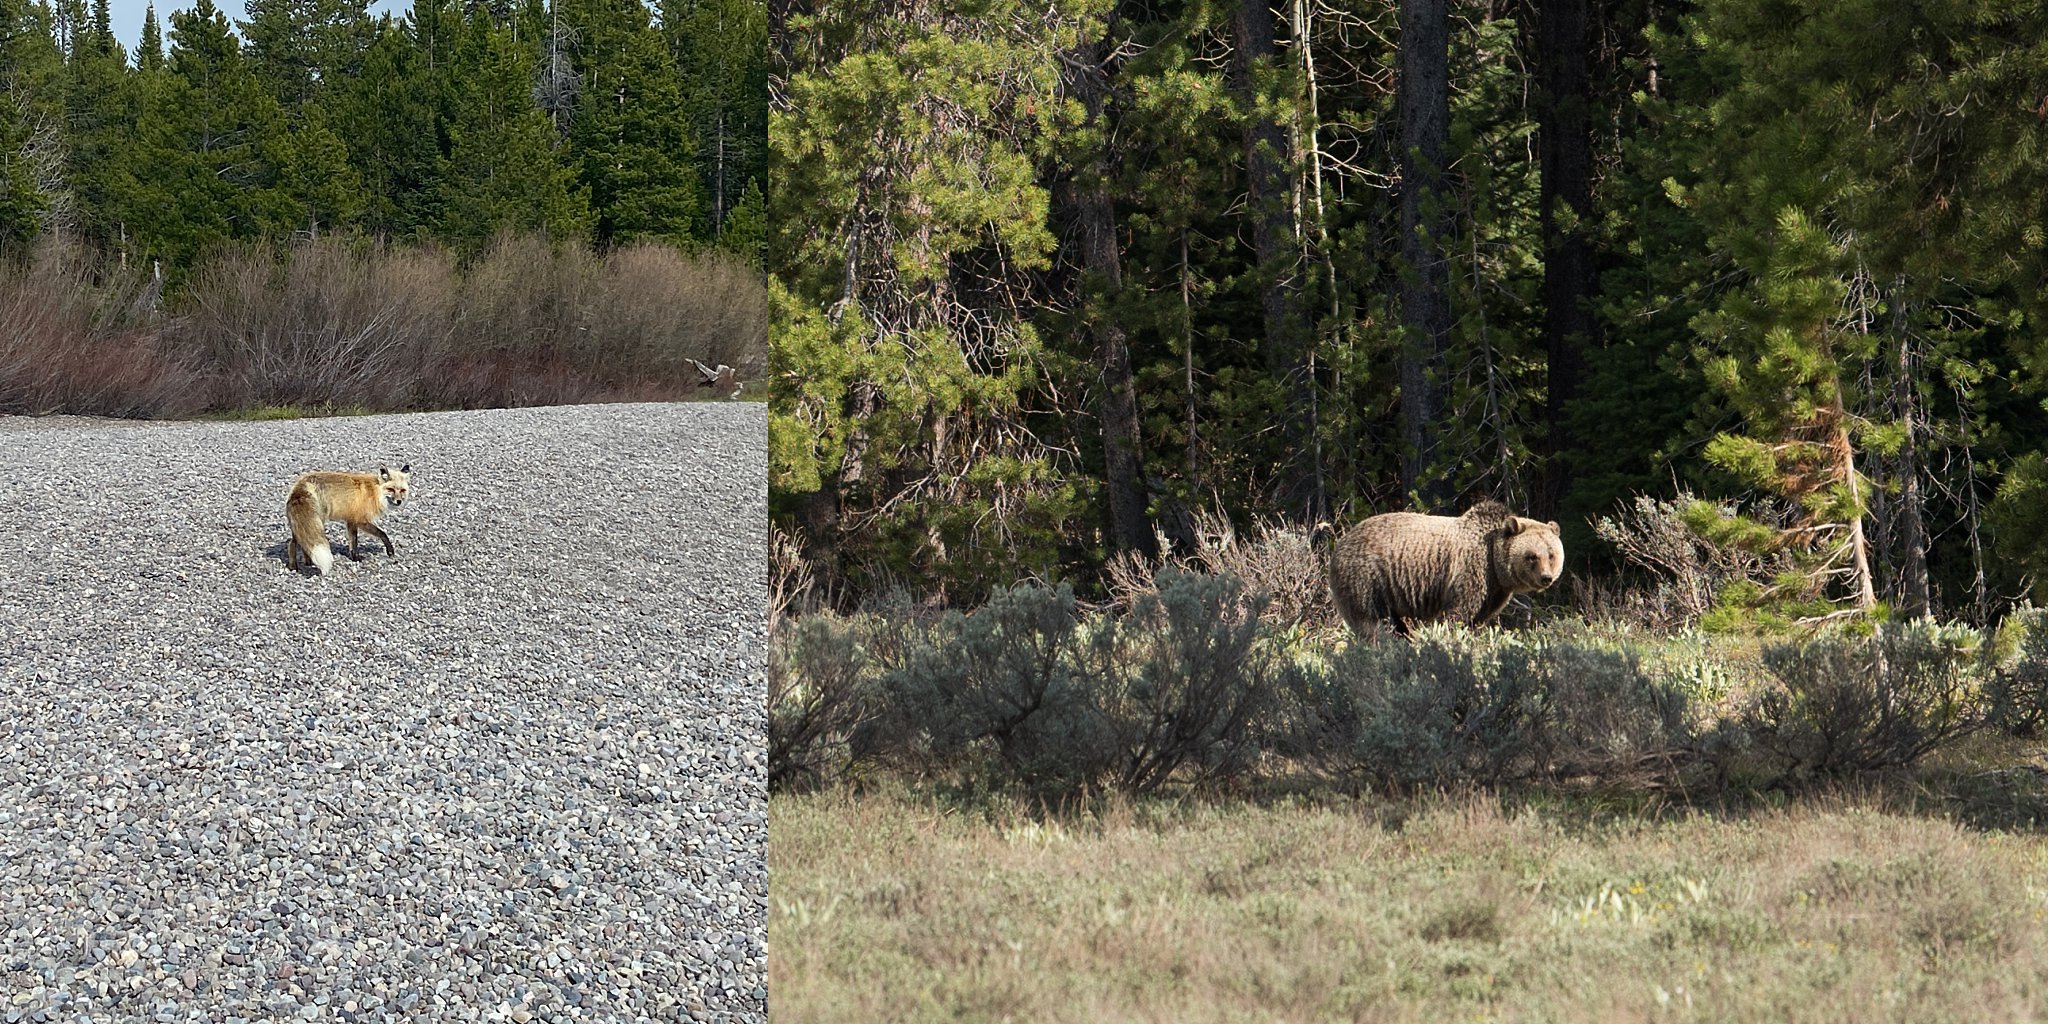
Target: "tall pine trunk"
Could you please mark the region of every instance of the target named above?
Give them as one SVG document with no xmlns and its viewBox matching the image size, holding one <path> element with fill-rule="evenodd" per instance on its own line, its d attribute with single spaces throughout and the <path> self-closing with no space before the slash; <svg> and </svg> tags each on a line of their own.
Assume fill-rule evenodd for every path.
<svg viewBox="0 0 2048 1024">
<path fill-rule="evenodd" d="M 1587 231 L 1593 216 L 1593 170 L 1590 116 L 1592 101 L 1589 68 L 1593 42 L 1588 0 L 1537 0 L 1536 27 L 1540 182 L 1539 223 L 1544 259 L 1543 293 L 1548 364 L 1546 471 L 1536 506 L 1545 517 L 1557 516 L 1567 499 L 1571 478 L 1568 456 L 1577 449 L 1569 418 L 1585 371 L 1586 351 L 1598 345 L 1598 321 L 1593 312 L 1597 283 L 1593 247 Z"/>
<path fill-rule="evenodd" d="M 1400 0 L 1400 76 L 1396 95 L 1401 138 L 1401 252 L 1404 264 L 1400 294 L 1404 335 L 1399 369 L 1405 454 L 1404 485 L 1429 510 L 1440 510 L 1450 499 L 1450 478 L 1439 464 L 1445 413 L 1449 404 L 1449 383 L 1446 364 L 1451 330 L 1447 244 L 1453 232 L 1455 207 L 1445 187 L 1444 170 L 1448 139 L 1448 16 L 1446 0 Z"/>
<path fill-rule="evenodd" d="M 1093 342 L 1094 358 L 1101 385 L 1098 415 L 1102 436 L 1109 547 L 1113 551 L 1136 551 L 1149 556 L 1157 553 L 1148 516 L 1140 453 L 1140 435 L 1128 339 L 1112 304 L 1124 285 L 1112 202 L 1108 189 L 1115 142 L 1105 123 L 1109 89 L 1107 61 L 1113 48 L 1106 39 L 1085 47 L 1068 66 L 1072 91 L 1081 99 L 1098 146 L 1067 191 L 1082 243 L 1085 320 Z"/>
</svg>

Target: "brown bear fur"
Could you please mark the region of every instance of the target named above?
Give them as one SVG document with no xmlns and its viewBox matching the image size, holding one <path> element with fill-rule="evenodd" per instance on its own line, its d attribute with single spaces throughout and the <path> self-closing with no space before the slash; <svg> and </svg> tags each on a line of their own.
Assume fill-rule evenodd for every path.
<svg viewBox="0 0 2048 1024">
<path fill-rule="evenodd" d="M 1369 518 L 1338 538 L 1331 555 L 1330 588 L 1337 610 L 1355 631 L 1372 632 L 1380 622 L 1391 621 L 1404 636 L 1415 623 L 1448 620 L 1476 627 L 1490 623 L 1515 594 L 1545 589 L 1561 577 L 1564 554 L 1557 524 L 1518 517 L 1498 502 L 1485 501 L 1454 517 L 1391 512 Z"/>
</svg>

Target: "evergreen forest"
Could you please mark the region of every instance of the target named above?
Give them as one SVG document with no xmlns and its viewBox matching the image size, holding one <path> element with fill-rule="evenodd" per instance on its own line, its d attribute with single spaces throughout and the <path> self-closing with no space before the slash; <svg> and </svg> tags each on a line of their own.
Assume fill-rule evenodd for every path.
<svg viewBox="0 0 2048 1024">
<path fill-rule="evenodd" d="M 1487 497 L 1563 526 L 1573 576 L 1658 571 L 1660 558 L 1723 567 L 1711 602 L 1733 619 L 1808 622 L 1862 616 L 1992 620 L 2026 600 L 2048 557 L 2048 5 L 1960 0 L 1050 0 L 780 0 L 771 6 L 769 98 L 772 514 L 826 594 L 844 604 L 900 581 L 965 602 L 1023 577 L 1099 586 L 1118 561 L 1195 551 L 1214 530 L 1311 529 L 1402 509 L 1451 514 Z M 288 219 L 307 220 L 320 201 L 288 191 Z M 357 217 L 427 217 L 401 207 Z"/>
<path fill-rule="evenodd" d="M 207 0 L 160 21 L 151 6 L 132 55 L 116 41 L 103 0 L 0 0 L 0 81 L 12 102 L 0 119 L 0 253 L 18 258 L 39 239 L 60 237 L 124 264 L 155 262 L 174 288 L 199 258 L 229 242 L 287 243 L 340 233 L 477 252 L 502 232 L 536 232 L 609 246 L 641 240 L 726 248 L 755 259 L 765 225 L 766 10 L 747 0 L 577 0 L 474 3 L 420 0 L 402 17 L 368 15 L 366 0 L 254 0 L 238 25 Z"/>
<path fill-rule="evenodd" d="M 401 16 L 369 13 L 367 0 L 254 0 L 235 24 L 210 0 L 168 14 L 147 8 L 134 53 L 118 42 L 103 0 L 0 0 L 0 412 L 145 417 L 276 415 L 735 396 L 766 364 L 766 8 L 749 0 L 526 0 L 469 4 L 421 0 Z"/>
</svg>

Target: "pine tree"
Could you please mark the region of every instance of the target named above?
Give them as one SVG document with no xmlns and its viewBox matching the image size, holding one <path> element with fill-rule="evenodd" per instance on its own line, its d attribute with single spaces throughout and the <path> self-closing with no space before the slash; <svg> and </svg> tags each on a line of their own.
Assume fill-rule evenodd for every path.
<svg viewBox="0 0 2048 1024">
<path fill-rule="evenodd" d="M 562 0 L 562 14 L 579 31 L 575 61 L 582 88 L 569 136 L 596 215 L 597 240 L 608 244 L 640 238 L 659 238 L 682 242 L 705 234 L 703 191 L 688 159 L 698 148 L 673 60 L 640 0 Z"/>
<path fill-rule="evenodd" d="M 766 178 L 767 52 L 766 6 L 753 0 L 662 0 L 662 29 L 683 83 L 684 102 L 693 113 L 693 126 L 699 146 L 694 158 L 706 194 L 708 227 L 714 236 L 723 236 L 727 218 L 750 182 Z"/>
<path fill-rule="evenodd" d="M 766 202 L 766 193 L 758 181 L 749 181 L 746 189 L 729 213 L 724 227 L 717 239 L 718 247 L 741 257 L 759 270 L 764 264 L 769 219 Z"/>
<path fill-rule="evenodd" d="M 273 134 L 269 161 L 277 170 L 275 221 L 292 231 L 311 237 L 355 224 L 365 205 L 362 184 L 348 161 L 348 147 L 328 125 L 322 106 L 309 104 L 297 125 Z"/>
<path fill-rule="evenodd" d="M 154 72 L 160 69 L 164 62 L 162 38 L 153 3 L 146 6 L 144 23 L 140 37 L 137 55 L 137 65 L 139 70 L 146 73 Z"/>
<path fill-rule="evenodd" d="M 20 259 L 41 231 L 50 200 L 42 187 L 34 149 L 38 121 L 36 109 L 29 103 L 30 90 L 24 71 L 32 65 L 27 53 L 46 41 L 28 19 L 21 0 L 0 0 L 0 93 L 8 97 L 0 106 L 0 259 Z"/>
<path fill-rule="evenodd" d="M 1404 334 L 1401 352 L 1400 379 L 1404 442 L 1407 449 L 1404 486 L 1427 511 L 1442 511 L 1451 495 L 1443 448 L 1450 402 L 1448 366 L 1451 328 L 1449 263 L 1445 249 L 1453 239 L 1454 209 L 1445 181 L 1449 155 L 1448 41 L 1449 17 L 1445 0 L 1401 0 L 1400 84 L 1401 180 L 1401 316 Z"/>
<path fill-rule="evenodd" d="M 514 42 L 512 28 L 494 26 L 486 16 L 474 13 L 469 20 L 470 71 L 450 128 L 451 151 L 442 168 L 443 198 L 436 234 L 474 252 L 503 230 L 541 231 L 555 238 L 571 238 L 588 232 L 592 220 L 585 191 L 577 184 L 575 170 L 564 162 L 546 115 L 533 101 L 535 48 Z"/>
<path fill-rule="evenodd" d="M 296 126 L 301 110 L 333 88 L 358 77 L 373 31 L 367 12 L 367 0 L 248 0 L 248 18 L 241 22 L 247 64 Z"/>
<path fill-rule="evenodd" d="M 1792 517 L 1773 532 L 1756 523 L 1717 524 L 1695 508 L 1695 526 L 1721 539 L 1795 553 L 1797 572 L 1779 579 L 1770 592 L 1736 598 L 1813 617 L 1832 598 L 1846 595 L 1856 609 L 1868 611 L 1877 603 L 1865 527 L 1871 484 L 1858 467 L 1857 423 L 1850 377 L 1856 362 L 1875 355 L 1875 339 L 1843 316 L 1849 296 L 1842 269 L 1847 249 L 1797 207 L 1787 207 L 1747 270 L 1752 286 L 1730 295 L 1719 310 L 1701 315 L 1695 326 L 1708 343 L 1700 357 L 1707 378 L 1744 417 L 1744 429 L 1719 433 L 1705 451 L 1708 460 L 1749 486 L 1787 500 Z"/>
<path fill-rule="evenodd" d="M 284 110 L 296 110 L 313 97 L 317 63 L 312 0 L 248 0 L 246 7 L 248 17 L 240 22 L 241 34 L 245 41 L 244 54 L 251 73 L 261 81 Z"/>
<path fill-rule="evenodd" d="M 770 244 L 773 381 L 770 466 L 777 510 L 802 530 L 821 571 L 845 579 L 867 565 L 889 572 L 940 574 L 971 589 L 1000 573 L 1049 568 L 1060 552 L 1057 531 L 1071 530 L 1082 511 L 1076 483 L 1059 473 L 1060 458 L 1030 431 L 1022 404 L 1044 356 L 1042 337 L 1015 300 L 1031 294 L 1031 277 L 1049 267 L 1056 240 L 1047 223 L 1050 196 L 1034 171 L 1078 111 L 1060 96 L 1059 54 L 1099 28 L 1100 7 L 1086 1 L 1036 6 L 1004 0 L 968 19 L 935 9 L 906 20 L 850 8 L 821 9 L 791 27 L 791 75 L 770 129 L 778 173 L 771 177 L 771 210 L 805 209 L 805 217 L 774 217 Z"/>
<path fill-rule="evenodd" d="M 414 236 L 439 220 L 442 195 L 441 175 L 445 156 L 446 112 L 452 103 L 446 69 L 437 70 L 428 66 L 419 41 L 433 30 L 416 25 L 405 29 L 385 18 L 364 56 L 362 73 L 338 90 L 327 104 L 331 127 L 349 149 L 349 164 L 362 184 L 365 201 L 360 216 L 361 227 L 375 234 L 399 238 Z"/>
<path fill-rule="evenodd" d="M 113 250 L 120 234 L 120 194 L 130 158 L 129 147 L 139 113 L 137 82 L 126 67 L 126 55 L 106 25 L 108 14 L 106 0 L 94 0 L 91 28 L 66 60 L 64 81 L 67 136 L 67 179 L 76 207 L 73 223 L 81 240 L 99 250 Z"/>
<path fill-rule="evenodd" d="M 248 70 L 226 19 L 210 0 L 199 0 L 193 9 L 172 15 L 173 35 L 166 72 L 145 97 L 136 135 L 137 159 L 129 163 L 134 177 L 123 204 L 130 233 L 144 252 L 163 258 L 172 271 L 181 271 L 204 250 L 224 240 L 263 237 L 273 230 L 288 227 L 293 217 L 276 192 L 275 136 L 284 130 L 282 111 Z"/>
</svg>

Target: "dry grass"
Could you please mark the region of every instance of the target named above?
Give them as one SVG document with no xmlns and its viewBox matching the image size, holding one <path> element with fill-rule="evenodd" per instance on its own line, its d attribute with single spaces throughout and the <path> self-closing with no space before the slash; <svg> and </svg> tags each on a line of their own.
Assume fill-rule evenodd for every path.
<svg viewBox="0 0 2048 1024">
<path fill-rule="evenodd" d="M 1507 811 L 1491 798 L 1304 806 L 1122 804 L 1098 814 L 1043 818 L 1003 811 L 961 813 L 924 799 L 839 792 L 771 797 L 770 983 L 777 1021 L 1622 1021 L 1653 1020 L 1893 1021 L 2041 1019 L 2048 1012 L 2048 841 L 2037 834 L 1988 833 L 1884 807 L 1880 799 L 1830 798 L 1744 817 L 1677 815 L 1610 818 L 1580 809 Z"/>
<path fill-rule="evenodd" d="M 1114 606 L 1127 609 L 1142 595 L 1156 593 L 1158 573 L 1167 569 L 1233 576 L 1243 583 L 1246 597 L 1262 595 L 1269 599 L 1261 615 L 1266 621 L 1280 625 L 1303 624 L 1311 628 L 1334 629 L 1341 625 L 1328 595 L 1327 541 L 1319 542 L 1311 530 L 1276 520 L 1259 522 L 1247 533 L 1241 534 L 1221 512 L 1203 511 L 1194 516 L 1195 549 L 1186 555 L 1167 555 L 1155 560 L 1127 552 L 1114 557 L 1104 569 Z M 1162 552 L 1171 545 L 1163 535 L 1157 539 Z"/>
</svg>

